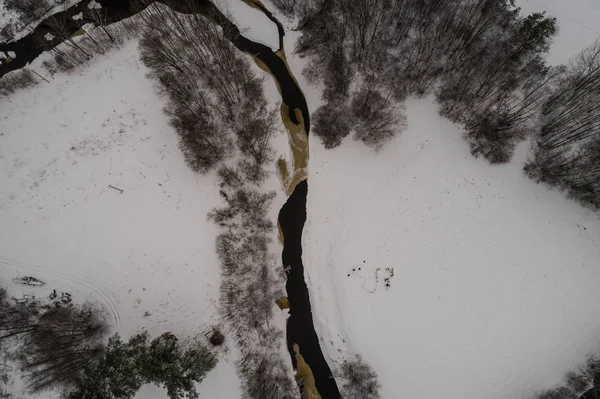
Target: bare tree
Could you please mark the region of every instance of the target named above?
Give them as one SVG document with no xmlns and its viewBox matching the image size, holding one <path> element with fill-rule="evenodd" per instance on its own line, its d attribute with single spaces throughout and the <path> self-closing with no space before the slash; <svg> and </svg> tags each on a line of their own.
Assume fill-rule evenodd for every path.
<svg viewBox="0 0 600 399">
<path fill-rule="evenodd" d="M 533 178 L 564 189 L 572 196 L 593 207 L 600 207 L 600 113 L 600 43 L 596 43 L 585 50 L 573 60 L 553 94 L 544 105 L 543 110 L 541 131 L 535 143 L 534 158 L 524 169 Z"/>
<path fill-rule="evenodd" d="M 399 132 L 401 131 L 405 123 L 405 119 L 394 102 L 391 94 L 383 92 L 377 89 L 376 85 L 371 85 L 367 82 L 359 91 L 355 93 L 351 106 L 354 117 L 357 122 L 355 129 L 355 139 L 363 142 L 367 145 L 376 149 L 379 149 Z"/>
<path fill-rule="evenodd" d="M 73 20 L 65 13 L 58 13 L 46 19 L 44 22 L 50 29 L 53 35 L 62 39 L 62 41 L 71 47 L 76 49 L 80 51 L 88 57 L 92 56 L 87 52 L 80 46 L 76 43 L 72 36 L 73 30 L 72 28 L 75 24 Z"/>
<path fill-rule="evenodd" d="M 96 304 L 86 303 L 81 306 L 61 307 L 51 309 L 41 314 L 35 327 L 30 333 L 25 336 L 22 349 L 19 357 L 30 391 L 37 392 L 55 386 L 67 386 L 73 384 L 82 373 L 88 364 L 102 355 L 104 347 L 103 341 L 108 329 L 105 310 Z"/>
<path fill-rule="evenodd" d="M 99 7 L 92 7 L 87 10 L 85 14 L 88 19 L 94 22 L 95 25 L 100 27 L 103 31 L 109 38 L 112 43 L 116 40 L 114 38 L 107 29 L 108 21 L 107 15 L 108 16 L 106 9 Z"/>
<path fill-rule="evenodd" d="M 293 17 L 295 13 L 298 0 L 272 0 L 273 4 L 283 13 L 287 16 L 289 17 Z"/>
<path fill-rule="evenodd" d="M 344 360 L 341 366 L 337 376 L 342 382 L 342 397 L 345 399 L 376 399 L 380 398 L 380 385 L 378 381 L 377 376 L 373 369 L 364 361 L 360 355 L 354 355 L 351 360 Z"/>
<path fill-rule="evenodd" d="M 28 302 L 20 303 L 11 303 L 4 288 L 0 288 L 0 342 L 14 337 L 21 336 L 32 333 L 35 329 L 37 325 L 37 319 L 39 312 L 36 306 Z"/>
</svg>

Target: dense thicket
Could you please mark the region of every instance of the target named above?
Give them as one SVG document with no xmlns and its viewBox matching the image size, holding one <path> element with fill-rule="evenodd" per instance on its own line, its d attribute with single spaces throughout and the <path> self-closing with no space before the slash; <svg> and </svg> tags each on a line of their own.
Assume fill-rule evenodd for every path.
<svg viewBox="0 0 600 399">
<path fill-rule="evenodd" d="M 12 302 L 7 296 L 5 290 L 0 289 L 0 342 L 11 349 L 11 357 L 15 358 L 24 374 L 28 389 L 35 392 L 58 386 L 70 386 L 81 376 L 87 364 L 102 356 L 104 337 L 108 330 L 105 311 L 99 306 L 91 303 L 61 307 L 42 308 L 37 302 Z"/>
<path fill-rule="evenodd" d="M 86 302 L 82 305 L 72 304 L 58 307 L 42 305 L 38 300 L 24 301 L 15 301 L 8 298 L 5 290 L 0 288 L 0 347 L 3 361 L 16 362 L 23 373 L 29 392 L 40 392 L 51 388 L 64 392 L 63 397 L 70 399 L 84 398 L 91 399 L 131 399 L 143 384 L 152 383 L 165 388 L 170 398 L 198 398 L 194 383 L 201 382 L 204 377 L 216 364 L 216 359 L 203 344 L 195 340 L 181 341 L 171 333 L 165 333 L 151 341 L 146 331 L 132 337 L 127 343 L 123 343 L 117 335 L 112 337 L 106 346 L 105 340 L 108 329 L 105 311 L 100 305 Z M 6 383 L 8 374 L 0 372 L 1 382 Z"/>
<path fill-rule="evenodd" d="M 75 379 L 81 375 L 86 365 L 101 356 L 104 348 L 104 339 L 108 329 L 105 312 L 100 306 L 89 303 L 78 306 L 52 308 L 42 313 L 38 319 L 35 327 L 30 333 L 25 335 L 19 353 L 21 368 L 25 373 L 28 386 L 32 391 L 41 391 L 56 386 L 64 386 L 72 384 Z"/>
<path fill-rule="evenodd" d="M 569 372 L 566 376 L 566 380 L 564 385 L 550 390 L 538 393 L 534 399 L 595 399 L 600 398 L 600 358 L 597 356 L 590 356 L 587 361 L 586 364 L 580 367 L 575 371 Z"/>
<path fill-rule="evenodd" d="M 225 231 L 217 237 L 217 251 L 221 264 L 222 275 L 221 292 L 221 312 L 242 355 L 238 365 L 238 372 L 242 381 L 243 398 L 293 398 L 298 397 L 295 384 L 289 374 L 290 365 L 282 360 L 280 348 L 284 333 L 272 323 L 275 300 L 283 295 L 281 277 L 273 271 L 277 269 L 275 257 L 270 254 L 268 247 L 272 240 L 274 226 L 267 214 L 275 193 L 263 191 L 249 185 L 239 171 L 240 167 L 223 167 L 218 171 L 221 182 L 221 194 L 226 203 L 226 207 L 215 209 L 209 214 L 209 218 L 220 225 Z"/>
<path fill-rule="evenodd" d="M 129 399 L 133 398 L 142 385 L 150 383 L 164 387 L 170 399 L 188 398 L 192 399 L 199 397 L 194 384 L 201 382 L 209 371 L 216 365 L 216 359 L 204 345 L 196 341 L 181 342 L 177 337 L 170 333 L 165 333 L 150 341 L 148 332 L 133 335 L 126 344 L 116 335 L 110 338 L 102 359 L 87 366 L 83 377 L 79 379 L 75 388 L 66 392 L 63 396 L 66 399 Z"/>
<path fill-rule="evenodd" d="M 316 113 L 315 132 L 329 148 L 336 145 L 353 130 L 356 138 L 374 147 L 381 146 L 402 128 L 403 120 L 398 104 L 409 95 L 420 96 L 435 91 L 443 115 L 466 126 L 468 140 L 474 155 L 482 155 L 492 162 L 507 162 L 516 143 L 537 129 L 540 104 L 547 95 L 546 82 L 556 74 L 546 66 L 542 57 L 557 29 L 555 19 L 537 13 L 522 18 L 511 0 L 312 0 L 298 23 L 302 34 L 295 49 L 301 56 L 309 56 L 309 64 L 305 72 L 311 78 L 325 84 L 323 99 L 325 103 Z M 332 115 L 335 122 L 327 121 L 325 115 Z"/>
<path fill-rule="evenodd" d="M 275 6 L 278 9 L 285 15 L 289 17 L 293 17 L 295 15 L 296 9 L 300 6 L 302 2 L 298 0 L 272 0 L 272 2 Z"/>
<path fill-rule="evenodd" d="M 216 168 L 239 151 L 244 159 L 243 173 L 251 180 L 257 182 L 265 177 L 260 171 L 259 165 L 273 156 L 266 143 L 273 132 L 275 112 L 267 107 L 262 91 L 261 82 L 252 71 L 248 63 L 225 37 L 218 26 L 212 23 L 205 16 L 179 14 L 162 5 L 153 4 L 144 14 L 146 28 L 140 42 L 141 59 L 150 69 L 150 76 L 157 81 L 159 91 L 167 100 L 165 111 L 179 136 L 181 148 L 188 164 L 193 170 L 203 173 Z"/>
<path fill-rule="evenodd" d="M 594 208 L 600 208 L 600 43 L 596 43 L 577 56 L 558 81 L 552 95 L 544 105 L 542 115 L 542 129 L 534 145 L 534 157 L 525 167 L 526 173 L 536 180 L 556 186 L 566 191 L 573 197 Z"/>
<path fill-rule="evenodd" d="M 344 360 L 341 365 L 337 376 L 341 383 L 342 387 L 342 397 L 345 399 L 380 399 L 380 385 L 376 374 L 372 368 L 365 362 L 360 355 L 355 355 L 349 359 Z"/>
</svg>

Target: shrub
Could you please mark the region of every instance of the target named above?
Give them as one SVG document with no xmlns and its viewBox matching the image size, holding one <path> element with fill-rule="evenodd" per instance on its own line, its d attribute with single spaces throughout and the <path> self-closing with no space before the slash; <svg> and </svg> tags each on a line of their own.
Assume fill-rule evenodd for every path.
<svg viewBox="0 0 600 399">
<path fill-rule="evenodd" d="M 405 118 L 400 113 L 389 96 L 385 96 L 378 90 L 366 86 L 354 94 L 351 106 L 352 113 L 356 122 L 355 133 L 354 138 L 361 141 L 367 145 L 376 149 L 380 149 L 383 145 L 393 138 L 402 128 L 405 122 Z"/>
<path fill-rule="evenodd" d="M 213 330 L 209 338 L 209 342 L 214 346 L 219 346 L 223 344 L 225 340 L 225 337 L 218 328 L 213 328 Z"/>
<path fill-rule="evenodd" d="M 476 157 L 482 156 L 492 164 L 500 164 L 508 162 L 511 158 L 514 152 L 516 145 L 525 138 L 525 131 L 521 130 L 516 126 L 512 126 L 508 123 L 505 123 L 505 115 L 489 115 L 474 119 L 475 121 L 466 125 L 466 137 L 471 149 L 471 154 Z"/>
<path fill-rule="evenodd" d="M 289 17 L 293 17 L 295 13 L 298 0 L 273 0 L 272 2 L 276 7 L 278 9 L 285 15 Z"/>
<path fill-rule="evenodd" d="M 7 96 L 13 93 L 18 90 L 23 89 L 35 85 L 37 81 L 33 73 L 28 69 L 24 68 L 18 71 L 12 72 L 0 78 L 0 96 Z"/>
<path fill-rule="evenodd" d="M 378 381 L 377 376 L 373 369 L 364 361 L 360 355 L 356 355 L 350 360 L 346 360 L 342 363 L 338 377 L 342 380 L 342 397 L 345 399 L 376 399 L 380 398 L 380 385 Z"/>
<path fill-rule="evenodd" d="M 565 385 L 560 387 L 545 391 L 536 394 L 535 399 L 595 399 L 600 397 L 600 357 L 596 356 L 590 356 L 585 364 L 574 371 L 568 373 L 566 377 Z"/>
<path fill-rule="evenodd" d="M 344 138 L 349 135 L 354 123 L 352 114 L 345 100 L 340 100 L 333 102 L 329 102 L 317 109 L 314 114 L 313 119 L 313 131 L 316 136 L 320 138 L 324 146 L 329 149 L 339 146 Z"/>
</svg>

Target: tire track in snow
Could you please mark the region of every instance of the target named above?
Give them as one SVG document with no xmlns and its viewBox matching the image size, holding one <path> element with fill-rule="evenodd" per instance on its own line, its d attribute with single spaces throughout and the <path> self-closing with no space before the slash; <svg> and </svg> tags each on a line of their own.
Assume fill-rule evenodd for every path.
<svg viewBox="0 0 600 399">
<path fill-rule="evenodd" d="M 10 258 L 0 257 L 0 265 L 3 265 L 20 269 L 48 275 L 52 278 L 69 282 L 76 287 L 79 286 L 83 286 L 100 298 L 111 314 L 117 331 L 119 331 L 121 327 L 121 320 L 118 308 L 108 293 L 100 287 L 86 281 L 81 278 L 59 272 L 46 270 L 42 267 L 24 263 Z"/>
</svg>

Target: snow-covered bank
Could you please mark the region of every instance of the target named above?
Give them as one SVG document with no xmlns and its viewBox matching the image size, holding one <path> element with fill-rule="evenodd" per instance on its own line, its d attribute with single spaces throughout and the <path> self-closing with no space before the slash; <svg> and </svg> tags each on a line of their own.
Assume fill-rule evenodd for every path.
<svg viewBox="0 0 600 399">
<path fill-rule="evenodd" d="M 44 298 L 54 289 L 71 293 L 74 301 L 98 300 L 110 310 L 117 327 L 115 331 L 126 337 L 143 327 L 153 335 L 168 331 L 183 335 L 203 334 L 218 320 L 216 309 L 220 277 L 214 246 L 217 228 L 206 219 L 207 212 L 221 203 L 214 178 L 195 175 L 185 164 L 177 143 L 177 139 L 162 113 L 162 101 L 155 94 L 150 81 L 145 78 L 146 69 L 138 60 L 137 41 L 131 41 L 122 48 L 100 58 L 87 68 L 77 69 L 70 75 L 58 75 L 49 83 L 43 83 L 0 100 L 0 166 L 3 171 L 0 181 L 0 281 L 17 297 L 27 294 Z M 48 283 L 43 287 L 29 288 L 11 283 L 11 279 L 23 275 L 34 276 Z M 240 384 L 228 377 L 229 385 L 234 391 Z M 122 194 L 108 186 L 124 189 Z M 229 376 L 235 373 L 222 366 Z M 217 397 L 219 391 L 208 396 Z"/>
<path fill-rule="evenodd" d="M 458 128 L 437 115 L 437 109 L 430 99 L 407 101 L 409 128 L 377 154 L 348 139 L 338 149 L 326 150 L 314 140 L 311 151 L 308 221 L 305 234 L 305 255 L 310 291 L 322 344 L 334 360 L 351 350 L 360 353 L 375 367 L 383 384 L 383 398 L 443 397 L 462 398 L 483 395 L 503 399 L 527 397 L 536 390 L 552 386 L 600 342 L 600 312 L 594 304 L 600 300 L 600 219 L 574 202 L 527 179 L 521 170 L 528 146 L 524 144 L 511 164 L 496 168 L 471 156 Z"/>
</svg>

